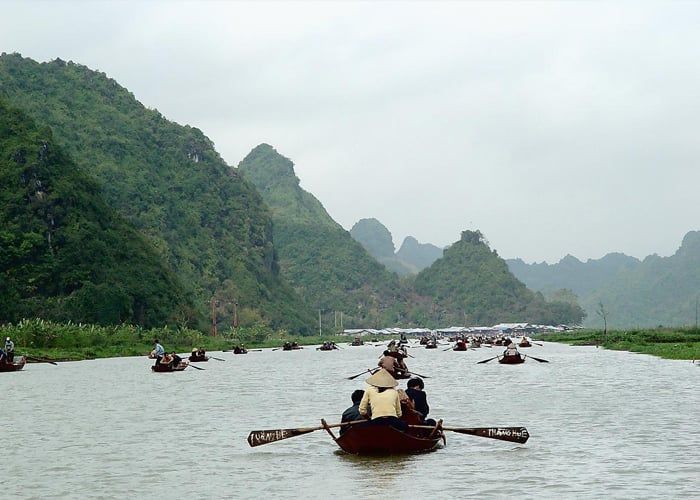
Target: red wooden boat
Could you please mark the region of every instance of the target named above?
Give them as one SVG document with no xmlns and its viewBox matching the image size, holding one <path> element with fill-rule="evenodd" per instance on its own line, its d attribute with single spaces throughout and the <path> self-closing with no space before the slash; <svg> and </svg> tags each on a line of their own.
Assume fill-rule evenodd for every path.
<svg viewBox="0 0 700 500">
<path fill-rule="evenodd" d="M 360 424 L 351 426 L 337 439 L 323 419 L 322 424 L 341 449 L 348 453 L 358 455 L 385 455 L 422 453 L 432 451 L 439 447 L 441 439 L 445 444 L 444 433 L 437 428 L 434 432 L 429 431 L 424 435 L 412 432 L 404 432 L 388 425 L 372 425 Z"/>
<path fill-rule="evenodd" d="M 505 356 L 503 356 L 498 359 L 499 364 L 520 364 L 525 362 L 525 357 L 519 354 L 516 355 Z"/>
<path fill-rule="evenodd" d="M 178 366 L 174 367 L 168 364 L 158 364 L 154 366 L 150 366 L 153 372 L 172 372 L 181 371 L 185 370 L 188 366 L 189 362 L 185 360 L 180 362 Z"/>
<path fill-rule="evenodd" d="M 19 371 L 23 369 L 27 361 L 25 356 L 23 356 L 11 363 L 9 363 L 4 360 L 0 364 L 0 372 L 4 372 Z"/>
<path fill-rule="evenodd" d="M 455 351 L 467 351 L 468 349 L 466 342 L 460 340 L 456 343 L 452 350 Z"/>
<path fill-rule="evenodd" d="M 519 347 L 531 347 L 532 345 L 528 340 L 524 339 L 523 338 L 519 344 L 518 343 Z"/>
<path fill-rule="evenodd" d="M 437 347 L 437 343 L 432 341 L 430 341 L 426 344 L 425 345 L 425 349 L 436 349 Z"/>
</svg>

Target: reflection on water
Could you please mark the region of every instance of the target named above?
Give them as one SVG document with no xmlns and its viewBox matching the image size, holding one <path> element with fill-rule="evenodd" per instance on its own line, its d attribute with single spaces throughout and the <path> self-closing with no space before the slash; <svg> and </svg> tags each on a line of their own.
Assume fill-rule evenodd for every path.
<svg viewBox="0 0 700 500">
<path fill-rule="evenodd" d="M 227 361 L 202 363 L 203 372 L 191 369 L 175 374 L 153 374 L 145 358 L 124 358 L 49 365 L 28 365 L 23 372 L 0 374 L 4 450 L 0 486 L 3 496 L 25 498 L 145 498 L 165 492 L 211 498 L 237 497 L 382 498 L 392 491 L 406 498 L 505 497 L 613 498 L 684 497 L 696 496 L 700 475 L 699 370 L 689 362 L 671 361 L 627 353 L 549 344 L 528 351 L 552 362 L 544 365 L 529 359 L 524 365 L 475 364 L 495 354 L 493 350 L 458 352 L 414 348 L 408 367 L 430 376 L 425 381 L 432 417 L 443 418 L 447 427 L 526 426 L 531 436 L 526 446 L 447 432 L 447 446 L 432 453 L 405 457 L 371 458 L 345 455 L 323 430 L 251 449 L 245 440 L 250 430 L 317 426 L 321 418 L 337 424 L 353 390 L 362 387 L 364 376 L 350 382 L 345 378 L 375 365 L 383 347 L 347 347 L 341 351 L 266 351 L 244 355 L 213 353 Z"/>
</svg>

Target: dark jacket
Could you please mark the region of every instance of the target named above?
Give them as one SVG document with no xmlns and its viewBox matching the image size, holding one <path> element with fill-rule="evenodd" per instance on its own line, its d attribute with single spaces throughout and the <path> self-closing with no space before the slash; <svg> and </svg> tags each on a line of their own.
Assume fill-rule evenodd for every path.
<svg viewBox="0 0 700 500">
<path fill-rule="evenodd" d="M 427 398 L 425 392 L 411 388 L 407 388 L 405 392 L 413 401 L 415 406 L 415 410 L 419 412 L 423 415 L 423 418 L 427 418 L 429 411 L 429 406 L 427 402 Z"/>
<path fill-rule="evenodd" d="M 341 422 L 349 422 L 357 420 L 365 420 L 359 412 L 359 403 L 348 408 L 344 411 L 342 415 Z M 342 426 L 339 431 L 341 435 L 351 426 Z"/>
</svg>

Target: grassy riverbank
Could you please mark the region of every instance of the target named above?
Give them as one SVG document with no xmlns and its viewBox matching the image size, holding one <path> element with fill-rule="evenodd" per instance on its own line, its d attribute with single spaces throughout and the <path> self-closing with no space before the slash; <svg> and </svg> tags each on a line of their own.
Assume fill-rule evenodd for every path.
<svg viewBox="0 0 700 500">
<path fill-rule="evenodd" d="M 158 338 L 167 351 L 175 351 L 179 353 L 187 353 L 196 347 L 211 351 L 232 349 L 235 344 L 244 344 L 248 349 L 278 347 L 287 341 L 295 341 L 301 345 L 309 345 L 331 340 L 337 342 L 347 341 L 348 337 L 326 336 L 312 336 L 306 337 L 290 336 L 284 331 L 275 331 L 261 326 L 225 331 L 215 338 L 196 330 L 166 327 L 153 329 L 145 329 L 131 325 L 102 326 L 70 323 L 63 324 L 36 319 L 23 321 L 15 325 L 0 325 L 0 339 L 10 336 L 14 342 L 17 355 L 24 355 L 57 361 L 64 361 L 126 356 L 145 356 L 153 349 L 153 339 Z"/>
<path fill-rule="evenodd" d="M 553 334 L 544 334 L 537 337 L 543 340 L 566 343 L 573 345 L 599 345 L 607 349 L 620 350 L 649 354 L 668 359 L 680 359 L 695 360 L 700 359 L 700 329 L 690 328 L 671 329 L 667 328 L 648 330 L 616 330 L 605 332 L 598 330 L 584 330 Z"/>
</svg>

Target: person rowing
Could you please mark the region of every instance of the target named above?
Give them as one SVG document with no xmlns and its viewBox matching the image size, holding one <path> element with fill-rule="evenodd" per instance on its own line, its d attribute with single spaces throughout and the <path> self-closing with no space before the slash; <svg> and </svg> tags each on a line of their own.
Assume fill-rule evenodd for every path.
<svg viewBox="0 0 700 500">
<path fill-rule="evenodd" d="M 14 355 L 14 349 L 15 347 L 13 342 L 10 337 L 6 337 L 4 348 L 4 358 L 5 356 L 7 362 L 9 363 L 13 363 Z"/>
</svg>

